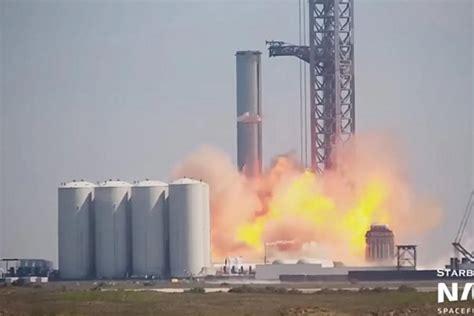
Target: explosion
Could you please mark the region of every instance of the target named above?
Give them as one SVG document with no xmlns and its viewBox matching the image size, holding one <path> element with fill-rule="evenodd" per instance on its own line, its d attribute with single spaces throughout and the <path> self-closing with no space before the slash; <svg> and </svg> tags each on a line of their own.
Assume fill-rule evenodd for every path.
<svg viewBox="0 0 474 316">
<path fill-rule="evenodd" d="M 428 199 L 415 195 L 404 174 L 392 144 L 384 137 L 359 137 L 339 151 L 337 169 L 320 175 L 301 167 L 291 155 L 276 156 L 269 168 L 259 178 L 249 179 L 239 173 L 226 155 L 211 147 L 202 147 L 179 165 L 173 173 L 173 177 L 185 176 L 200 179 L 209 183 L 211 196 L 211 212 L 213 259 L 218 260 L 230 255 L 242 255 L 248 259 L 261 260 L 266 245 L 272 245 L 272 250 L 280 256 L 307 256 L 344 261 L 348 263 L 360 263 L 364 261 L 365 243 L 365 234 L 371 224 L 378 223 L 388 224 L 394 231 L 398 241 L 427 231 L 438 223 L 441 213 L 438 207 Z"/>
</svg>

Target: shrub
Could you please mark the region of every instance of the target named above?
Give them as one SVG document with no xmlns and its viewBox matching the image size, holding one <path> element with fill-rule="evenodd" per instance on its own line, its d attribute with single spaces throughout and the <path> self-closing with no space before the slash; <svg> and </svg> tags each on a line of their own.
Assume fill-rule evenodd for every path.
<svg viewBox="0 0 474 316">
<path fill-rule="evenodd" d="M 249 293 L 270 294 L 298 294 L 303 293 L 299 290 L 295 289 L 287 289 L 283 287 L 266 286 L 264 287 L 254 287 L 247 285 L 241 285 L 243 286 L 234 287 L 229 290 L 229 293 Z"/>
<path fill-rule="evenodd" d="M 263 290 L 264 293 L 268 293 L 283 294 L 287 293 L 287 289 L 285 288 L 280 287 L 266 286 Z M 258 292 L 258 287 L 257 290 Z"/>
<path fill-rule="evenodd" d="M 241 285 L 243 286 L 234 287 L 229 290 L 229 293 L 254 293 L 256 292 L 256 288 L 248 286 L 249 285 Z"/>
<path fill-rule="evenodd" d="M 417 292 L 417 289 L 411 286 L 405 285 L 401 285 L 398 289 L 399 292 Z"/>
<path fill-rule="evenodd" d="M 143 281 L 143 286 L 154 286 L 155 284 L 155 282 L 151 281 L 145 281 L 144 283 Z"/>
<path fill-rule="evenodd" d="M 316 292 L 316 293 L 321 294 L 330 294 L 335 292 L 335 290 L 330 288 L 322 288 L 322 289 Z"/>
<path fill-rule="evenodd" d="M 185 293 L 192 293 L 199 294 L 203 294 L 205 293 L 205 289 L 201 287 L 195 287 L 185 291 Z"/>
<path fill-rule="evenodd" d="M 341 294 L 346 293 L 350 293 L 351 291 L 347 289 L 337 289 L 337 293 Z"/>
<path fill-rule="evenodd" d="M 289 294 L 300 294 L 304 293 L 302 291 L 298 289 L 293 288 L 291 289 L 290 289 L 286 292 Z"/>
<path fill-rule="evenodd" d="M 380 287 L 376 287 L 372 289 L 372 292 L 378 293 L 390 291 L 386 288 Z"/>
</svg>

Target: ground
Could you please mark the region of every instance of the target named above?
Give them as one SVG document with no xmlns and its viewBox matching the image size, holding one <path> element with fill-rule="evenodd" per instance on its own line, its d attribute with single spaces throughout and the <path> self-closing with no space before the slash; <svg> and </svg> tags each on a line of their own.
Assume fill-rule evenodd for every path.
<svg viewBox="0 0 474 316">
<path fill-rule="evenodd" d="M 87 283 L 69 282 L 35 286 L 8 286 L 0 288 L 0 315 L 174 315 L 178 316 L 191 315 L 212 315 L 221 316 L 244 315 L 394 315 L 437 315 L 436 292 L 422 292 L 407 288 L 389 290 L 378 287 L 360 290 L 325 289 L 314 293 L 307 293 L 283 290 L 279 287 L 260 285 L 252 285 L 247 287 L 225 286 L 238 289 L 240 293 L 215 292 L 211 293 L 199 293 L 203 288 L 193 283 L 194 293 L 166 293 L 156 292 L 155 284 L 139 283 L 125 285 L 116 283 Z M 474 302 L 470 301 L 456 304 L 463 307 L 474 307 Z M 141 289 L 134 292 L 130 289 Z"/>
</svg>

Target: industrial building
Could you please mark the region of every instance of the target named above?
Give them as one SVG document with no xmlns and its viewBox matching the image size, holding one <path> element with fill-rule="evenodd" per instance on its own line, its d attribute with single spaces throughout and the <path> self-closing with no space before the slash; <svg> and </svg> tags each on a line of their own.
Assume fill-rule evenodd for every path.
<svg viewBox="0 0 474 316">
<path fill-rule="evenodd" d="M 108 279 L 121 279 L 133 276 L 162 278 L 175 277 L 181 278 L 204 275 L 211 266 L 209 190 L 208 185 L 201 181 L 184 178 L 177 180 L 169 185 L 163 182 L 146 180 L 137 182 L 132 185 L 126 182 L 109 180 L 95 184 L 84 181 L 75 181 L 61 184 L 58 190 L 58 229 L 59 275 L 61 279 L 85 279 L 89 278 Z"/>
<path fill-rule="evenodd" d="M 347 278 L 349 271 L 364 271 L 368 270 L 385 271 L 396 270 L 396 267 L 392 266 L 366 267 L 368 266 L 346 266 L 342 264 L 334 264 L 330 266 L 325 266 L 321 263 L 313 263 L 303 260 L 288 262 L 276 260 L 271 264 L 262 264 L 256 265 L 256 269 L 255 280 L 280 280 L 285 277 L 285 281 L 297 281 L 304 277 L 310 276 L 315 280 L 330 280 L 334 281 L 339 280 L 347 280 Z"/>
<path fill-rule="evenodd" d="M 36 277 L 47 278 L 54 274 L 53 266 L 53 262 L 49 260 L 41 259 L 28 259 L 8 258 L 0 259 L 0 263 L 5 263 L 5 269 L 0 267 L 0 277 L 15 278 L 21 278 Z"/>
</svg>

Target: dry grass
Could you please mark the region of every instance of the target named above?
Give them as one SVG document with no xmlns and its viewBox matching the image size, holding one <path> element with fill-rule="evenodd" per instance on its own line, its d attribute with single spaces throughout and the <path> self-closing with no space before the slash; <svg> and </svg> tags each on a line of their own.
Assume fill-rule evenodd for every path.
<svg viewBox="0 0 474 316">
<path fill-rule="evenodd" d="M 264 290 L 236 291 L 239 293 L 210 293 L 204 294 L 197 290 L 182 294 L 168 294 L 153 292 L 133 292 L 121 290 L 104 292 L 99 289 L 88 288 L 74 289 L 54 288 L 45 286 L 41 288 L 31 288 L 9 287 L 0 289 L 0 315 L 174 315 L 178 316 L 191 315 L 214 315 L 218 316 L 247 315 L 360 315 L 435 315 L 437 306 L 435 293 L 423 293 L 412 291 L 390 291 L 386 290 L 374 291 L 326 291 L 316 294 L 303 294 L 296 291 L 284 292 L 280 290 L 271 291 L 268 287 Z"/>
</svg>

